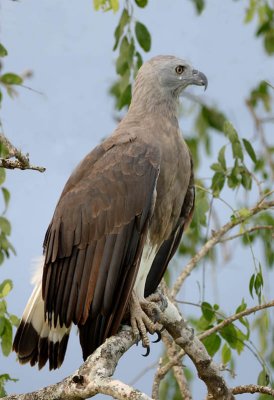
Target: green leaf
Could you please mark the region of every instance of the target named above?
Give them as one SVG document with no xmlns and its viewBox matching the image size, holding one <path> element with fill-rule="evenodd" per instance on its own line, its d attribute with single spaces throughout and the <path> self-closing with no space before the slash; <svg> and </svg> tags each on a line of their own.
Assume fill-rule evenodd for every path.
<svg viewBox="0 0 274 400">
<path fill-rule="evenodd" d="M 110 5 L 114 12 L 117 12 L 119 8 L 119 0 L 110 0 Z"/>
<path fill-rule="evenodd" d="M 221 335 L 227 342 L 232 348 L 237 349 L 237 332 L 235 326 L 232 324 L 230 324 L 221 329 L 220 332 Z"/>
<path fill-rule="evenodd" d="M 231 350 L 229 346 L 225 343 L 222 348 L 222 362 L 223 364 L 227 364 L 231 359 Z"/>
<path fill-rule="evenodd" d="M 10 354 L 12 347 L 12 326 L 9 320 L 7 319 L 5 319 L 5 327 L 1 337 L 1 344 L 2 352 L 4 356 L 8 356 Z"/>
<path fill-rule="evenodd" d="M 221 339 L 218 334 L 213 334 L 203 339 L 203 343 L 205 346 L 207 350 L 207 351 L 211 357 L 214 356 L 219 349 L 221 345 Z"/>
<path fill-rule="evenodd" d="M 210 167 L 213 171 L 218 172 L 222 172 L 223 174 L 224 170 L 221 164 L 217 163 L 213 163 Z"/>
<path fill-rule="evenodd" d="M 259 303 L 261 303 L 261 295 L 264 282 L 263 277 L 261 271 L 259 271 L 256 275 L 255 279 L 254 284 L 255 291 L 259 299 Z"/>
<path fill-rule="evenodd" d="M 232 142 L 232 147 L 233 157 L 235 158 L 239 158 L 242 162 L 243 160 L 243 153 L 241 144 L 239 140 L 237 141 Z"/>
<path fill-rule="evenodd" d="M 0 316 L 0 337 L 1 337 L 4 331 L 5 325 L 5 317 L 1 316 L 3 317 Z"/>
<path fill-rule="evenodd" d="M 255 274 L 252 274 L 251 279 L 250 277 L 249 287 L 249 291 L 252 298 L 254 298 L 253 295 L 254 286 L 255 278 Z"/>
<path fill-rule="evenodd" d="M 16 315 L 12 314 L 9 315 L 10 322 L 11 322 L 13 326 L 18 327 L 20 322 L 20 320 Z"/>
<path fill-rule="evenodd" d="M 266 370 L 264 369 L 263 369 L 258 376 L 257 380 L 257 384 L 263 386 L 267 386 L 269 384 L 270 380 L 269 376 Z"/>
<path fill-rule="evenodd" d="M 9 150 L 8 150 L 6 145 L 4 143 L 0 142 L 0 157 L 4 158 L 8 156 L 9 154 Z"/>
<path fill-rule="evenodd" d="M 220 150 L 218 156 L 218 160 L 224 171 L 225 169 L 226 171 L 227 166 L 226 168 L 225 152 L 226 146 L 223 146 Z"/>
<path fill-rule="evenodd" d="M 13 287 L 13 284 L 11 280 L 10 279 L 6 279 L 8 280 L 5 280 L 1 283 L 0 288 L 0 298 L 6 297 L 9 293 Z"/>
<path fill-rule="evenodd" d="M 211 188 L 213 192 L 214 197 L 218 197 L 220 193 L 224 186 L 225 182 L 225 174 L 222 172 L 216 172 L 213 177 L 212 180 Z"/>
<path fill-rule="evenodd" d="M 116 62 L 116 69 L 117 73 L 121 76 L 125 74 L 127 70 L 130 72 L 130 67 L 132 63 L 134 52 L 134 44 L 132 40 L 129 44 L 129 42 L 126 36 L 124 36 L 121 42 L 120 47 L 120 52 Z"/>
<path fill-rule="evenodd" d="M 136 67 L 137 69 L 136 73 L 139 70 L 143 63 L 143 61 L 142 57 L 140 53 L 136 51 L 135 55 L 136 57 Z"/>
<path fill-rule="evenodd" d="M 0 43 L 0 57 L 4 57 L 8 55 L 8 52 L 4 46 Z"/>
<path fill-rule="evenodd" d="M 223 113 L 214 108 L 211 108 L 206 106 L 202 106 L 201 110 L 201 114 L 202 118 L 209 126 L 209 127 L 213 128 L 218 131 L 222 132 L 223 130 L 224 123 L 226 119 Z"/>
<path fill-rule="evenodd" d="M 115 35 L 115 43 L 113 49 L 113 50 L 117 50 L 116 49 L 122 36 L 123 35 L 125 26 L 128 24 L 130 19 L 127 9 L 124 9 L 122 13 L 118 24 L 115 30 L 114 37 Z"/>
<path fill-rule="evenodd" d="M 139 7 L 143 8 L 147 6 L 148 2 L 148 0 L 135 0 L 135 2 Z"/>
<path fill-rule="evenodd" d="M 2 189 L 3 199 L 4 197 L 5 208 L 5 212 L 7 209 L 9 204 L 10 198 L 10 192 L 4 187 L 0 188 Z"/>
<path fill-rule="evenodd" d="M 11 231 L 11 226 L 10 222 L 5 218 L 6 217 L 0 216 L 0 228 L 2 232 L 6 235 L 10 235 Z"/>
<path fill-rule="evenodd" d="M 130 104 L 131 96 L 131 85 L 129 84 L 124 91 L 121 96 L 118 104 L 118 108 L 121 109 L 126 105 L 128 105 Z"/>
<path fill-rule="evenodd" d="M 266 51 L 269 55 L 273 55 L 274 53 L 274 28 L 272 29 L 266 33 L 264 41 L 264 44 Z"/>
<path fill-rule="evenodd" d="M 252 186 L 252 179 L 251 175 L 247 169 L 245 168 L 243 168 L 241 172 L 242 176 L 241 177 L 241 182 L 243 187 L 247 190 L 251 190 Z"/>
<path fill-rule="evenodd" d="M 19 85 L 23 83 L 23 79 L 18 75 L 13 73 L 6 73 L 0 77 L 0 81 L 3 83 L 7 85 L 11 85 L 11 84 L 15 85 Z"/>
<path fill-rule="evenodd" d="M 206 215 L 209 209 L 209 204 L 208 195 L 205 191 L 201 190 L 197 190 L 195 204 L 196 202 L 196 205 L 194 209 L 194 215 L 193 220 L 197 222 L 198 226 L 199 225 L 207 226 L 207 220 Z"/>
<path fill-rule="evenodd" d="M 7 305 L 5 300 L 0 300 L 0 317 L 1 315 L 4 316 L 6 314 L 7 310 Z"/>
<path fill-rule="evenodd" d="M 151 46 L 151 36 L 148 30 L 145 25 L 137 21 L 135 25 L 135 32 L 137 40 L 142 49 L 147 52 L 150 50 Z"/>
<path fill-rule="evenodd" d="M 248 101 L 254 107 L 258 106 L 257 105 L 260 100 L 263 104 L 266 111 L 269 112 L 271 111 L 271 97 L 269 93 L 269 86 L 266 81 L 261 81 L 258 86 L 251 91 L 250 97 Z"/>
<path fill-rule="evenodd" d="M 6 178 L 6 173 L 4 168 L 0 167 L 0 184 L 1 186 L 4 182 Z"/>
<path fill-rule="evenodd" d="M 257 161 L 256 153 L 255 152 L 251 144 L 248 140 L 243 138 L 242 140 L 244 145 L 245 149 L 253 162 L 256 163 Z"/>
<path fill-rule="evenodd" d="M 246 310 L 247 306 L 247 305 L 244 300 L 243 298 L 241 303 L 237 308 L 235 312 L 235 314 L 239 313 Z"/>
<path fill-rule="evenodd" d="M 206 320 L 210 322 L 215 317 L 215 313 L 211 305 L 207 302 L 203 302 L 201 305 L 201 307 L 202 313 Z"/>
<path fill-rule="evenodd" d="M 196 8 L 197 13 L 200 14 L 201 14 L 204 9 L 205 5 L 205 1 L 203 0 L 192 0 Z"/>
<path fill-rule="evenodd" d="M 228 138 L 231 143 L 237 143 L 239 140 L 237 132 L 233 126 L 230 122 L 226 120 L 224 123 L 223 128 L 225 134 Z"/>
<path fill-rule="evenodd" d="M 258 0 L 251 0 L 248 8 L 247 8 L 244 22 L 247 23 L 249 23 L 254 17 L 256 9 L 256 1 Z"/>
</svg>

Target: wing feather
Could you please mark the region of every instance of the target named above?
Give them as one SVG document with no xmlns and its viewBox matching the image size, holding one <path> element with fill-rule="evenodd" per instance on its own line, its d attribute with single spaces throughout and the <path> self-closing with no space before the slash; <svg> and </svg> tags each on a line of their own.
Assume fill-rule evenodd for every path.
<svg viewBox="0 0 274 400">
<path fill-rule="evenodd" d="M 134 284 L 149 220 L 153 211 L 156 182 L 159 174 L 160 155 L 156 149 L 138 141 L 129 142 L 110 147 L 105 152 L 97 150 L 98 158 L 88 155 L 67 183 L 59 201 L 44 240 L 45 262 L 42 290 L 45 306 L 45 313 L 50 323 L 70 326 L 72 321 L 79 326 L 83 355 L 87 355 L 109 335 L 118 329 L 126 309 L 130 294 Z M 54 366 L 58 360 L 52 359 L 51 362 Z"/>
</svg>

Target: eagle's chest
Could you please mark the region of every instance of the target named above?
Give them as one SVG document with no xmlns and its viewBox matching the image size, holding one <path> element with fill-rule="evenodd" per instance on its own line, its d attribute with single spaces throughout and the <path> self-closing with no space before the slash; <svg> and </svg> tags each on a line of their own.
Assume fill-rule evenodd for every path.
<svg viewBox="0 0 274 400">
<path fill-rule="evenodd" d="M 184 141 L 180 139 L 173 148 L 173 154 L 167 151 L 165 152 L 161 162 L 160 171 L 156 189 L 156 199 L 154 211 L 149 229 L 150 239 L 153 245 L 159 248 L 162 243 L 169 238 L 176 226 L 181 212 L 187 190 L 189 185 L 191 172 L 191 163 L 189 151 Z M 174 153 L 174 147 L 176 150 Z"/>
<path fill-rule="evenodd" d="M 178 222 L 190 180 L 191 168 L 191 164 L 189 152 L 185 143 L 180 140 L 176 149 L 176 153 L 172 156 L 167 151 L 162 160 L 160 168 L 160 172 L 156 188 L 156 198 L 154 210 L 149 227 L 135 283 L 134 289 L 139 298 L 144 297 L 144 290 L 146 279 L 156 255 L 163 242 L 168 239 L 173 232 L 178 226 Z"/>
</svg>

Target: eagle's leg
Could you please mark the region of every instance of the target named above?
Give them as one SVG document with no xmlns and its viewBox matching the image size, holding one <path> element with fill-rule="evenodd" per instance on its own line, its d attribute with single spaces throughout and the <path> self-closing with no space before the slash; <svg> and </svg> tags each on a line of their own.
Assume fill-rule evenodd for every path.
<svg viewBox="0 0 274 400">
<path fill-rule="evenodd" d="M 157 333 L 157 338 L 154 342 L 159 342 L 161 339 L 161 331 L 157 322 L 158 318 L 159 320 L 160 309 L 156 303 L 162 300 L 161 295 L 156 293 L 150 296 L 146 299 L 140 299 L 136 294 L 133 290 L 129 307 L 130 307 L 130 320 L 133 331 L 134 336 L 137 337 L 141 336 L 142 345 L 147 349 L 146 357 L 150 351 L 150 343 L 147 332 L 151 334 Z"/>
<path fill-rule="evenodd" d="M 152 310 L 149 306 L 149 302 L 144 299 L 140 300 L 133 289 L 131 297 L 129 306 L 130 310 L 130 320 L 133 333 L 136 338 L 141 336 L 142 345 L 147 349 L 147 356 L 149 353 L 150 343 L 147 332 L 153 334 L 158 331 L 156 323 L 152 321 L 152 320 L 147 314 L 151 315 L 149 309 Z M 154 310 L 155 305 L 153 305 Z"/>
</svg>

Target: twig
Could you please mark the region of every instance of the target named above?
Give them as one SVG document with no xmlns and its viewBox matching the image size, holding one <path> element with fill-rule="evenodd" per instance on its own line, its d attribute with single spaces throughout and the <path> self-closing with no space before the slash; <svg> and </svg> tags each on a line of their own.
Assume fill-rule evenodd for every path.
<svg viewBox="0 0 274 400">
<path fill-rule="evenodd" d="M 221 240 L 220 239 L 220 243 L 223 243 L 228 241 L 233 240 L 242 236 L 248 233 L 251 233 L 258 230 L 273 230 L 274 232 L 274 226 L 270 225 L 258 225 L 253 227 L 252 227 L 243 231 L 243 232 L 236 234 L 232 236 L 227 237 Z"/>
<path fill-rule="evenodd" d="M 199 335 L 198 334 L 198 338 L 201 340 L 220 330 L 226 326 L 232 323 L 233 321 L 241 319 L 243 317 L 251 314 L 266 308 L 274 307 L 274 300 L 273 300 L 269 302 L 261 305 L 255 306 L 235 314 L 223 320 L 223 321 Z"/>
<path fill-rule="evenodd" d="M 274 306 L 274 299 L 272 301 L 264 304 L 249 308 L 243 311 L 233 315 L 224 320 L 220 323 L 214 327 L 204 332 L 196 337 L 201 340 L 228 325 L 234 321 L 239 319 L 243 317 L 264 309 Z M 157 372 L 155 376 L 158 375 L 156 379 L 162 380 L 171 368 L 175 365 L 180 365 L 181 361 L 181 358 L 185 355 L 185 351 L 181 350 L 183 351 L 178 352 L 175 357 L 171 359 L 165 364 L 158 368 Z M 186 304 L 194 305 L 195 306 L 199 306 L 197 303 L 183 302 Z M 248 347 L 246 343 L 245 346 Z M 253 352 L 251 348 L 249 349 Z"/>
<path fill-rule="evenodd" d="M 249 393 L 253 394 L 258 393 L 267 394 L 273 397 L 274 397 L 274 390 L 266 386 L 255 385 L 251 384 L 252 385 L 243 385 L 235 387 L 232 389 L 232 393 L 236 395 L 239 394 Z"/>
<path fill-rule="evenodd" d="M 254 121 L 255 126 L 259 134 L 260 140 L 263 147 L 266 159 L 269 165 L 271 174 L 272 180 L 274 179 L 274 162 L 273 160 L 271 151 L 269 150 L 269 146 L 266 140 L 264 131 L 261 120 L 260 119 L 257 115 L 254 108 L 249 100 L 246 100 L 246 105 L 252 116 Z"/>
<path fill-rule="evenodd" d="M 180 392 L 182 396 L 182 399 L 187 400 L 191 400 L 192 398 L 188 385 L 186 378 L 184 373 L 183 366 L 180 360 L 177 360 L 177 363 L 174 363 L 172 367 L 175 378 L 179 387 Z M 159 362 L 158 368 L 155 374 L 153 383 L 152 392 L 152 396 L 153 400 L 159 400 L 159 391 L 160 385 L 162 380 L 166 374 L 166 371 L 163 365 L 163 358 L 162 356 Z M 165 331 L 162 334 L 162 340 L 166 348 L 166 352 L 168 356 L 169 360 L 174 360 L 178 354 L 179 348 L 172 339 L 170 335 Z"/>
<path fill-rule="evenodd" d="M 180 392 L 182 396 L 182 399 L 187 400 L 191 400 L 192 398 L 184 372 L 182 364 L 178 365 L 178 364 L 173 366 L 173 372 L 179 388 Z M 162 340 L 166 347 L 167 352 L 169 359 L 174 359 L 178 353 L 178 347 L 167 333 L 162 334 Z"/>
<path fill-rule="evenodd" d="M 12 144 L 7 138 L 7 137 L 2 134 L 0 134 L 0 142 L 4 145 L 7 150 L 8 154 L 4 158 L 0 158 L 0 167 L 2 167 L 8 169 L 17 169 L 26 170 L 26 169 L 39 171 L 40 172 L 44 172 L 46 169 L 42 167 L 31 165 L 29 160 L 28 155 L 25 155 Z M 10 159 L 13 158 L 15 159 Z"/>
<path fill-rule="evenodd" d="M 171 298 L 174 299 L 179 291 L 182 285 L 185 280 L 190 274 L 197 264 L 216 244 L 220 242 L 225 234 L 236 226 L 247 220 L 249 218 L 259 213 L 260 212 L 268 209 L 274 207 L 274 201 L 268 201 L 268 202 L 260 200 L 254 207 L 250 209 L 246 212 L 244 216 L 235 214 L 232 220 L 224 225 L 218 231 L 214 231 L 211 237 L 205 244 L 187 264 L 183 271 L 178 277 L 172 289 L 171 294 Z"/>
<path fill-rule="evenodd" d="M 145 374 L 156 367 L 158 363 L 158 361 L 155 362 L 151 364 L 146 367 L 131 380 L 129 384 L 132 386 L 136 384 Z"/>
</svg>

